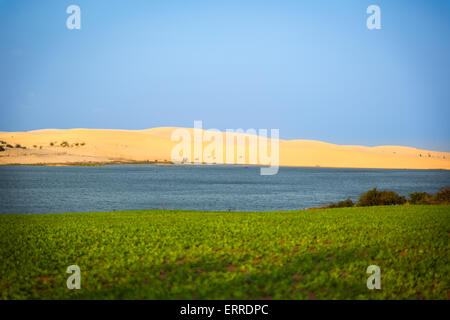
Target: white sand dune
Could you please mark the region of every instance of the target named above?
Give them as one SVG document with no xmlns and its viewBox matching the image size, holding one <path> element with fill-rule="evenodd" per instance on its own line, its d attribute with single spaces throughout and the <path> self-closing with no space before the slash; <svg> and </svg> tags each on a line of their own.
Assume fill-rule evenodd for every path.
<svg viewBox="0 0 450 320">
<path fill-rule="evenodd" d="M 69 129 L 65 130 L 49 129 L 24 132 L 0 132 L 0 140 L 12 146 L 19 144 L 27 149 L 15 148 L 6 148 L 6 151 L 0 152 L 0 164 L 47 164 L 60 165 L 76 163 L 91 163 L 149 161 L 171 161 L 171 152 L 177 142 L 171 141 L 172 132 L 179 128 L 169 127 L 163 127 L 143 130 Z M 318 141 L 306 140 L 279 140 L 279 166 L 341 167 L 354 168 L 385 168 L 408 169 L 450 169 L 450 153 L 431 151 L 399 146 L 382 146 L 374 147 L 337 145 Z M 244 162 L 250 164 L 258 164 L 249 161 L 247 148 L 247 155 Z M 60 146 L 64 142 L 68 143 L 66 147 Z M 194 129 L 186 129 L 192 133 Z"/>
</svg>

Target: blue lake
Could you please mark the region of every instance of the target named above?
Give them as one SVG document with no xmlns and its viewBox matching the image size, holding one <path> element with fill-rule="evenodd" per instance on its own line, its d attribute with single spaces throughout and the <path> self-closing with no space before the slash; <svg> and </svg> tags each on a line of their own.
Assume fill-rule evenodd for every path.
<svg viewBox="0 0 450 320">
<path fill-rule="evenodd" d="M 177 166 L 169 167 L 146 165 L 116 165 L 100 167 L 51 167 L 29 166 L 0 166 L 0 213 L 50 213 L 152 209 L 217 210 L 261 211 L 284 210 L 293 210 L 322 205 L 332 201 L 343 200 L 350 196 L 354 201 L 363 192 L 375 187 L 395 191 L 403 195 L 415 191 L 423 191 L 434 193 L 443 187 L 450 186 L 450 172 L 442 170 L 393 170 L 359 169 L 305 168 L 280 168 L 279 174 L 271 176 L 261 176 L 259 167 L 229 166 Z"/>
</svg>

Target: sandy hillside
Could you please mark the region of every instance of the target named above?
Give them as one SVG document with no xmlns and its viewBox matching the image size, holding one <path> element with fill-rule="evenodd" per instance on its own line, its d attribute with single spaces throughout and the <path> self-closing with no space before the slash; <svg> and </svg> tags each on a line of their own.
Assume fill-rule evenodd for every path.
<svg viewBox="0 0 450 320">
<path fill-rule="evenodd" d="M 0 164 L 55 164 L 91 163 L 147 161 L 167 162 L 172 160 L 171 153 L 177 142 L 171 141 L 172 132 L 177 128 L 164 127 L 144 130 L 71 129 L 67 130 L 50 129 L 24 132 L 0 132 L 0 144 L 5 151 L 0 151 Z M 342 146 L 323 142 L 307 140 L 279 140 L 279 166 L 292 166 L 374 168 L 436 169 L 450 169 L 450 153 L 422 150 L 413 148 L 397 146 L 381 146 L 375 147 L 353 146 Z M 234 154 L 234 162 L 253 164 L 260 164 L 259 160 L 253 161 L 249 155 L 248 143 L 254 136 L 244 134 L 245 148 L 245 157 L 240 159 Z M 186 162 L 202 162 L 221 163 L 216 157 L 194 158 L 194 151 L 192 147 L 191 158 Z M 193 141 L 193 129 L 186 129 L 190 133 Z M 209 143 L 203 142 L 203 148 L 207 148 Z M 225 145 L 223 146 L 224 158 L 227 150 Z M 223 138 L 224 144 L 227 139 Z"/>
</svg>

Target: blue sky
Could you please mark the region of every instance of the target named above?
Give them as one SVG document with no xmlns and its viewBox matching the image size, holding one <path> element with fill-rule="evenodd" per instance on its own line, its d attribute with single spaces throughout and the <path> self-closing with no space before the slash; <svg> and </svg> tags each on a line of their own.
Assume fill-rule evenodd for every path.
<svg viewBox="0 0 450 320">
<path fill-rule="evenodd" d="M 87 128 L 142 129 L 160 126 L 193 127 L 193 120 L 203 120 L 204 128 L 279 128 L 281 138 L 315 139 L 340 144 L 381 145 L 402 145 L 446 151 L 450 150 L 450 1 L 380 0 L 328 1 L 323 0 L 295 1 L 234 1 L 187 1 L 161 0 L 155 1 L 59 0 L 49 1 L 0 0 L 0 131 L 17 131 L 47 128 Z M 366 8 L 372 4 L 380 5 L 382 29 L 369 31 L 366 27 Z M 81 30 L 67 30 L 66 25 L 66 9 L 71 3 L 81 7 Z"/>
</svg>

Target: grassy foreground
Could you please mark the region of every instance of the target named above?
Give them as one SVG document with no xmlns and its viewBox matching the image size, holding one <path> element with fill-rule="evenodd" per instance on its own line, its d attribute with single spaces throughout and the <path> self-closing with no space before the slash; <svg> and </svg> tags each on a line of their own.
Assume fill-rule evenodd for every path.
<svg viewBox="0 0 450 320">
<path fill-rule="evenodd" d="M 270 213 L 161 211 L 145 211 L 102 213 L 77 213 L 34 215 L 0 215 L 0 298 L 9 299 L 252 299 L 449 299 L 450 268 L 449 261 L 450 206 L 393 206 L 389 207 L 366 207 Z M 68 290 L 66 268 L 73 263 L 81 268 L 81 290 Z M 381 268 L 381 290 L 368 290 L 366 268 L 374 263 Z"/>
</svg>

